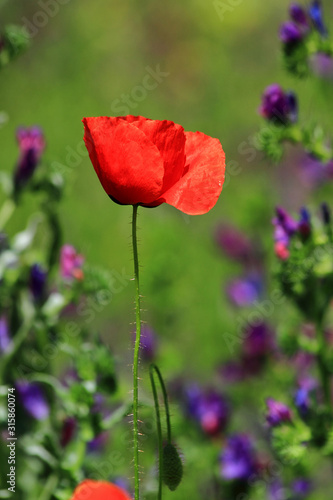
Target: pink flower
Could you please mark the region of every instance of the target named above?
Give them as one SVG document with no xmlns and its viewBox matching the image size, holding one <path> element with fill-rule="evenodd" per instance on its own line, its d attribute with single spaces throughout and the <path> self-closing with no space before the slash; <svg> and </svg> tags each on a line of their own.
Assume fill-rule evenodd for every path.
<svg viewBox="0 0 333 500">
<path fill-rule="evenodd" d="M 72 246 L 68 244 L 64 244 L 61 250 L 60 261 L 61 276 L 66 280 L 71 281 L 74 279 L 78 280 L 82 280 L 84 276 L 83 274 L 82 267 L 84 261 L 84 257 L 77 253 L 76 249 Z"/>
</svg>

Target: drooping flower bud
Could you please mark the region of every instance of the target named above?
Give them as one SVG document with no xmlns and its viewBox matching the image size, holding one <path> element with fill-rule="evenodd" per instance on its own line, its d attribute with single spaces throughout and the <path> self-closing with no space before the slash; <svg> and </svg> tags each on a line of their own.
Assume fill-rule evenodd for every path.
<svg viewBox="0 0 333 500">
<path fill-rule="evenodd" d="M 162 469 L 162 478 L 165 485 L 172 491 L 176 490 L 180 483 L 182 479 L 183 473 L 183 467 L 181 459 L 178 450 L 173 444 L 169 443 L 164 446 L 163 450 Z"/>
</svg>

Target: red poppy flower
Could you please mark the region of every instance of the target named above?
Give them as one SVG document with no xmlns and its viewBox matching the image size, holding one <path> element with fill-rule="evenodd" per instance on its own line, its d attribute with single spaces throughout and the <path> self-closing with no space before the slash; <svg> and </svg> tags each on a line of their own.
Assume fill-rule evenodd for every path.
<svg viewBox="0 0 333 500">
<path fill-rule="evenodd" d="M 131 500 L 129 495 L 123 490 L 117 486 L 111 483 L 103 481 L 85 480 L 76 488 L 71 499 L 72 500 Z"/>
<path fill-rule="evenodd" d="M 130 115 L 123 117 L 92 117 L 83 119 L 85 132 L 84 139 L 94 168 L 104 189 L 111 199 L 121 204 L 137 204 L 148 207 L 154 207 L 166 202 L 187 214 L 194 215 L 206 213 L 215 205 L 221 192 L 224 180 L 225 154 L 219 141 L 200 132 L 185 132 L 182 126 L 167 120 L 160 121 Z"/>
</svg>

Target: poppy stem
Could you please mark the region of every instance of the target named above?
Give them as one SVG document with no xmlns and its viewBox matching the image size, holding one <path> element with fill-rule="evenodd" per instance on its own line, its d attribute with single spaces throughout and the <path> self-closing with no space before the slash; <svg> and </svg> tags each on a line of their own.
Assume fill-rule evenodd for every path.
<svg viewBox="0 0 333 500">
<path fill-rule="evenodd" d="M 136 315 L 136 334 L 134 351 L 133 372 L 133 420 L 134 428 L 133 426 L 134 434 L 134 460 L 135 500 L 139 500 L 139 444 L 138 413 L 138 370 L 139 354 L 141 331 L 140 289 L 139 284 L 139 265 L 137 243 L 137 219 L 138 205 L 133 205 L 132 228 L 132 240 L 134 263 L 134 269 L 136 293 L 135 303 Z"/>
<path fill-rule="evenodd" d="M 159 479 L 158 500 L 162 500 L 162 489 L 163 467 L 163 449 L 162 430 L 158 397 L 154 377 L 154 372 L 157 374 L 163 395 L 166 414 L 167 430 L 167 440 L 169 445 L 171 442 L 171 430 L 170 415 L 167 392 L 161 373 L 157 365 L 151 364 L 149 368 L 150 373 L 150 377 L 153 395 L 156 415 L 157 427 L 158 442 L 159 456 Z"/>
<path fill-rule="evenodd" d="M 163 456 L 163 451 L 162 430 L 159 405 L 157 391 L 154 379 L 154 375 L 155 365 L 151 364 L 149 369 L 150 373 L 150 377 L 153 395 L 154 399 L 154 403 L 156 415 L 157 427 L 158 444 L 159 460 L 159 469 L 158 490 L 158 500 L 162 500 L 162 478 Z"/>
</svg>

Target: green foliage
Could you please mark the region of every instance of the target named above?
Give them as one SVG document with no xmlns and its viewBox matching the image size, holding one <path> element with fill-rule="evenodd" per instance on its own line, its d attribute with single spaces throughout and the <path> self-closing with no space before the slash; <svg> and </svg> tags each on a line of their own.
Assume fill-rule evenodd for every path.
<svg viewBox="0 0 333 500">
<path fill-rule="evenodd" d="M 0 69 L 5 66 L 28 48 L 30 40 L 30 38 L 25 28 L 20 26 L 12 25 L 8 25 L 5 29 L 2 35 L 0 35 Z"/>
</svg>

